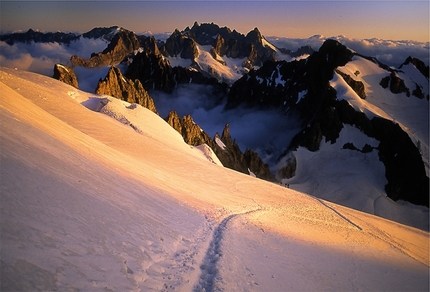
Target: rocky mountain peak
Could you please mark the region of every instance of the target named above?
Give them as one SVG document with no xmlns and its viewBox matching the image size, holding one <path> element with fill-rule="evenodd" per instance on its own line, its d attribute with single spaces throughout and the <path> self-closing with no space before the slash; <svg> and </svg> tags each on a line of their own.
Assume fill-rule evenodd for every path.
<svg viewBox="0 0 430 292">
<path fill-rule="evenodd" d="M 322 55 L 325 59 L 327 63 L 328 70 L 333 70 L 339 66 L 343 66 L 349 61 L 350 61 L 354 54 L 353 52 L 336 40 L 331 39 L 327 39 L 322 45 L 319 50 L 318 53 Z"/>
<path fill-rule="evenodd" d="M 117 32 L 114 36 L 111 41 L 108 45 L 106 49 L 101 52 L 97 53 L 93 53 L 89 59 L 85 59 L 81 57 L 74 55 L 71 58 L 71 62 L 73 66 L 81 66 L 85 67 L 90 68 L 98 67 L 108 65 L 116 65 L 123 61 L 126 57 L 134 51 L 140 48 L 140 43 L 137 37 L 134 32 L 123 29 Z"/>
<path fill-rule="evenodd" d="M 196 43 L 193 39 L 188 37 L 183 34 L 177 29 L 175 29 L 171 36 L 167 39 L 164 45 L 160 50 L 161 53 L 166 56 L 179 57 L 186 59 L 194 60 L 198 55 L 198 49 Z"/>
<path fill-rule="evenodd" d="M 258 28 L 256 26 L 252 31 L 248 32 L 248 33 L 245 38 L 246 38 L 247 41 L 254 43 L 262 43 L 262 36 Z"/>
<path fill-rule="evenodd" d="M 81 35 L 85 38 L 92 39 L 102 39 L 110 42 L 118 31 L 125 30 L 124 28 L 121 28 L 117 26 L 113 26 L 109 27 L 98 27 L 94 28 L 87 32 Z"/>
<path fill-rule="evenodd" d="M 224 140 L 231 139 L 230 133 L 229 124 L 226 124 L 222 133 L 221 139 Z"/>
<path fill-rule="evenodd" d="M 60 64 L 55 64 L 53 78 L 58 80 L 75 87 L 75 88 L 79 88 L 77 78 L 73 69 L 67 66 Z"/>
<path fill-rule="evenodd" d="M 140 81 L 138 80 L 133 81 L 123 76 L 121 72 L 118 68 L 112 66 L 109 70 L 107 75 L 104 80 L 99 80 L 96 90 L 96 94 L 104 94 L 112 96 L 130 103 L 134 103 L 139 104 L 155 113 L 157 113 L 153 99 L 149 96 L 148 92 L 144 89 Z"/>
<path fill-rule="evenodd" d="M 426 66 L 424 62 L 417 58 L 412 58 L 410 55 L 405 61 L 399 68 L 400 69 L 401 69 L 403 65 L 407 65 L 410 63 L 412 63 L 428 80 L 429 78 L 430 71 L 429 66 Z"/>
</svg>

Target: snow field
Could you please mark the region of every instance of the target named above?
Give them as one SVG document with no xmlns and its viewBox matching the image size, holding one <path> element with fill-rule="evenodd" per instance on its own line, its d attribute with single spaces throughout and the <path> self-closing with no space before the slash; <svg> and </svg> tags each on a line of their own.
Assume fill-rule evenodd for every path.
<svg viewBox="0 0 430 292">
<path fill-rule="evenodd" d="M 4 69 L 0 72 L 1 178 L 1 290 L 43 290 L 140 291 L 241 290 L 248 291 L 295 290 L 428 290 L 428 232 L 423 231 L 331 203 L 215 165 L 203 152 L 185 144 L 160 117 L 138 106 L 133 106 L 106 96 L 97 96 L 80 91 L 53 79 L 26 72 Z M 100 101 L 109 100 L 101 109 Z"/>
</svg>

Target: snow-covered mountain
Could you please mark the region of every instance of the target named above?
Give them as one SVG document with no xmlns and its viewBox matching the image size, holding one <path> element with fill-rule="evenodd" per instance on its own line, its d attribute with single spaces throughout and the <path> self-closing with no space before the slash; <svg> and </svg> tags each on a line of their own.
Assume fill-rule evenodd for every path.
<svg viewBox="0 0 430 292">
<path fill-rule="evenodd" d="M 190 28 L 177 30 L 162 40 L 157 40 L 152 36 L 139 35 L 119 27 L 93 29 L 67 44 L 43 43 L 48 48 L 55 47 L 53 58 L 43 56 L 36 62 L 48 66 L 50 59 L 66 65 L 72 56 L 70 67 L 56 66 L 76 74 L 80 89 L 92 92 L 115 71 L 115 79 L 107 93 L 123 100 L 156 105 L 155 111 L 168 120 L 171 110 L 176 111 L 177 120 L 187 121 L 179 131 L 191 136 L 186 141 L 201 141 L 210 145 L 224 165 L 245 173 L 265 173 L 264 178 L 273 180 L 273 176 L 281 183 L 319 197 L 428 231 L 428 78 L 421 73 L 429 70 L 425 64 L 417 65 L 420 61 L 406 62 L 399 68 L 388 67 L 375 58 L 366 56 L 336 41 L 317 36 L 307 39 L 322 46 L 310 48 L 303 41 L 290 48 L 281 48 L 282 41 L 262 36 L 257 28 L 245 35 L 233 30 L 213 24 L 195 24 Z M 32 65 L 22 67 L 21 49 L 30 46 L 27 53 L 42 51 L 35 41 L 21 46 L 18 33 L 11 46 L 1 41 L 0 64 L 14 68 L 31 69 Z M 227 141 L 217 133 L 223 129 L 228 129 Z M 61 80 L 75 80 L 72 73 Z M 341 41 L 347 38 L 336 37 Z"/>
<path fill-rule="evenodd" d="M 405 62 L 400 69 L 392 69 L 371 58 L 363 56 L 351 50 L 334 40 L 327 40 L 320 49 L 305 60 L 290 62 L 266 62 L 263 67 L 242 77 L 232 87 L 229 93 L 227 105 L 231 109 L 241 104 L 259 108 L 274 107 L 285 112 L 284 122 L 293 124 L 291 138 L 281 159 L 275 156 L 276 176 L 293 187 L 318 196 L 372 213 L 390 217 L 385 210 L 396 211 L 380 201 L 386 200 L 387 195 L 394 200 L 403 200 L 428 207 L 429 182 L 428 177 L 429 90 L 428 79 L 418 68 L 420 63 Z M 342 183 L 339 178 L 349 182 L 347 188 L 339 187 Z M 363 182 L 363 174 L 369 176 Z"/>
<path fill-rule="evenodd" d="M 427 232 L 342 206 L 246 175 L 222 167 L 209 148 L 188 146 L 179 134 L 154 112 L 109 96 L 102 96 L 82 91 L 49 77 L 14 69 L 0 68 L 0 119 L 1 247 L 1 291 L 59 290 L 112 291 L 261 291 L 392 290 L 427 291 L 429 287 L 429 236 Z"/>
</svg>

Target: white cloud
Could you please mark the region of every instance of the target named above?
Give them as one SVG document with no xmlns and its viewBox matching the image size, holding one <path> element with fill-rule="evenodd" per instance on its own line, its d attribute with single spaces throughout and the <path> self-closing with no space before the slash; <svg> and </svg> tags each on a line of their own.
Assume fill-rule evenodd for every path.
<svg viewBox="0 0 430 292">
<path fill-rule="evenodd" d="M 87 39 L 82 37 L 77 41 L 73 42 L 69 45 L 65 45 L 54 42 L 54 43 L 17 43 L 10 45 L 3 41 L 0 41 L 0 66 L 16 68 L 42 74 L 49 76 L 53 76 L 53 69 L 55 64 L 58 63 L 68 64 L 72 55 L 78 55 L 88 59 L 93 52 L 100 52 L 107 46 L 106 42 L 99 40 Z"/>
<path fill-rule="evenodd" d="M 342 35 L 331 37 L 325 37 L 320 35 L 316 35 L 306 39 L 290 38 L 267 37 L 268 40 L 277 46 L 292 50 L 296 50 L 302 46 L 310 45 L 314 50 L 318 50 L 319 48 L 326 39 L 335 39 L 358 53 L 366 56 L 375 57 L 383 63 L 390 66 L 399 67 L 406 59 L 409 56 L 415 57 L 421 60 L 428 65 L 429 63 L 429 50 L 430 44 L 416 41 L 404 41 L 384 40 L 375 38 L 369 39 L 353 39 Z"/>
</svg>

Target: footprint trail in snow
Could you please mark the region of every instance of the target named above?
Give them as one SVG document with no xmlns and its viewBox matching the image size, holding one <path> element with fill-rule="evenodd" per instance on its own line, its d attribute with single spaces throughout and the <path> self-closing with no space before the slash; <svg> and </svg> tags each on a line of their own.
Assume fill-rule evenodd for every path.
<svg viewBox="0 0 430 292">
<path fill-rule="evenodd" d="M 237 216 L 249 214 L 261 210 L 261 208 L 256 209 L 248 211 L 241 213 L 231 215 L 222 220 L 220 224 L 216 228 L 213 233 L 213 237 L 202 263 L 200 266 L 201 272 L 199 279 L 199 283 L 194 287 L 193 291 L 215 291 L 215 285 L 217 281 L 221 281 L 217 265 L 219 260 L 222 256 L 222 243 L 227 227 L 228 222 L 233 219 Z"/>
</svg>

